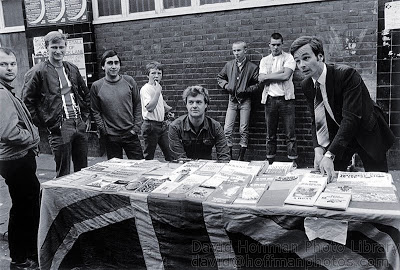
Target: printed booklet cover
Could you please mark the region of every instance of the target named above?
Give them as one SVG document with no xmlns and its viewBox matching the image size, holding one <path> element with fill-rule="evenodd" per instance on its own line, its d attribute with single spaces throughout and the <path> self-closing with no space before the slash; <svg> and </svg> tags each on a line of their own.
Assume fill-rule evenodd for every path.
<svg viewBox="0 0 400 270">
<path fill-rule="evenodd" d="M 322 208 L 340 210 L 346 210 L 348 207 L 351 200 L 351 194 L 347 193 L 336 193 L 322 192 L 315 203 L 314 204 L 315 207 Z"/>
<path fill-rule="evenodd" d="M 327 182 L 327 176 L 323 176 L 320 174 L 307 173 L 309 174 L 304 175 L 303 179 L 295 186 L 288 196 L 285 201 L 286 204 L 290 204 L 308 206 L 313 206 L 315 202 L 319 196 L 326 186 Z"/>
</svg>

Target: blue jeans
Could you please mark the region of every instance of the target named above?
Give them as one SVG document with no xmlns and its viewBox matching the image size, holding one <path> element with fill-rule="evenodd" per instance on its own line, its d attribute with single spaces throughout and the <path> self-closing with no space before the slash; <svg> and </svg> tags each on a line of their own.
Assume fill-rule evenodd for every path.
<svg viewBox="0 0 400 270">
<path fill-rule="evenodd" d="M 56 164 L 56 177 L 59 177 L 70 174 L 71 164 L 71 157 L 74 167 L 74 172 L 80 171 L 83 168 L 87 167 L 88 144 L 88 140 L 86 132 L 86 124 L 79 118 L 75 119 L 64 119 L 60 129 L 51 133 L 49 136 L 49 141 L 54 157 Z"/>
<path fill-rule="evenodd" d="M 285 136 L 287 148 L 287 155 L 290 160 L 294 160 L 298 158 L 297 151 L 297 144 L 295 134 L 295 99 L 287 100 L 283 97 L 274 97 L 268 96 L 267 101 L 265 105 L 265 114 L 267 134 L 266 139 L 267 159 L 271 159 L 275 158 L 277 149 L 277 131 L 279 119 L 280 115 L 283 121 L 283 125 L 285 130 Z"/>
<path fill-rule="evenodd" d="M 172 161 L 173 157 L 169 147 L 168 131 L 168 127 L 165 122 L 160 122 L 148 120 L 144 120 L 142 126 L 142 133 L 144 141 L 144 157 L 146 160 L 150 160 L 154 159 L 155 151 L 158 143 L 162 152 L 166 161 Z"/>
<path fill-rule="evenodd" d="M 240 137 L 240 141 L 239 143 L 241 147 L 247 147 L 248 143 L 249 131 L 249 123 L 251 108 L 251 99 L 247 99 L 241 103 L 235 102 L 229 100 L 228 106 L 226 114 L 224 129 L 224 133 L 227 140 L 227 144 L 229 147 L 233 147 L 232 137 L 233 129 L 238 110 L 240 115 L 240 124 L 239 129 Z"/>
<path fill-rule="evenodd" d="M 108 159 L 115 158 L 113 157 L 123 159 L 123 150 L 125 151 L 126 155 L 129 159 L 139 160 L 144 158 L 143 153 L 142 147 L 139 138 L 137 134 L 132 134 L 130 131 L 125 134 L 119 135 L 121 136 L 106 135 L 105 141 L 107 156 Z"/>
</svg>

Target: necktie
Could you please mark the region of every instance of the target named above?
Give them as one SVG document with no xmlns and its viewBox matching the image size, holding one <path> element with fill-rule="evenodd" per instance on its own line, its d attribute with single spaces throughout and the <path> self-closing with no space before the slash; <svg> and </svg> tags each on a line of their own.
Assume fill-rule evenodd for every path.
<svg viewBox="0 0 400 270">
<path fill-rule="evenodd" d="M 325 113 L 325 107 L 324 105 L 320 87 L 320 83 L 316 80 L 315 86 L 316 94 L 314 102 L 315 121 L 318 144 L 324 147 L 328 146 L 330 142 L 328 128 Z"/>
</svg>

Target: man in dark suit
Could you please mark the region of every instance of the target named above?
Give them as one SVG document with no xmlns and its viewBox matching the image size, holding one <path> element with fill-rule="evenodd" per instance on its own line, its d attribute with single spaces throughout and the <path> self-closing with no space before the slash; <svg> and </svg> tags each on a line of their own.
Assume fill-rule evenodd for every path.
<svg viewBox="0 0 400 270">
<path fill-rule="evenodd" d="M 394 141 L 394 136 L 386 122 L 382 111 L 371 98 L 367 88 L 358 72 L 350 66 L 325 64 L 324 50 L 322 43 L 318 38 L 310 36 L 302 36 L 294 41 L 291 46 L 290 51 L 293 56 L 299 69 L 306 77 L 302 84 L 302 89 L 310 107 L 312 116 L 312 129 L 313 145 L 315 150 L 314 167 L 324 173 L 328 173 L 328 180 L 332 177 L 334 170 L 346 170 L 353 154 L 358 153 L 366 171 L 388 171 L 386 153 Z"/>
</svg>

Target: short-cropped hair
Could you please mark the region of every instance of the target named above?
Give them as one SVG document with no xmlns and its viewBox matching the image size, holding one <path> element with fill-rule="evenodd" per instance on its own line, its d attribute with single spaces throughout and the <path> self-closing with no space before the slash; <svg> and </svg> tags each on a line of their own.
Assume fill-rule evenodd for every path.
<svg viewBox="0 0 400 270">
<path fill-rule="evenodd" d="M 7 55 L 14 55 L 16 58 L 16 55 L 14 51 L 12 49 L 4 47 L 0 47 L 0 52 L 2 52 L 6 54 Z"/>
<path fill-rule="evenodd" d="M 62 40 L 65 40 L 63 41 L 67 42 L 67 35 L 59 32 L 57 31 L 51 31 L 44 37 L 45 47 L 48 48 L 49 44 L 53 42 L 58 42 Z"/>
<path fill-rule="evenodd" d="M 199 94 L 204 96 L 204 100 L 206 104 L 209 104 L 210 99 L 209 98 L 208 90 L 205 88 L 199 85 L 194 85 L 196 86 L 190 86 L 185 89 L 182 95 L 183 100 L 185 103 L 186 105 L 188 96 L 196 97 Z"/>
<path fill-rule="evenodd" d="M 164 67 L 160 62 L 154 61 L 150 61 L 152 62 L 147 63 L 145 67 L 146 69 L 147 75 L 149 74 L 151 69 L 157 69 L 163 71 Z"/>
<path fill-rule="evenodd" d="M 117 56 L 120 63 L 121 65 L 121 60 L 116 51 L 112 50 L 108 50 L 104 52 L 101 58 L 101 66 L 104 67 L 105 63 L 107 58 L 115 56 Z"/>
</svg>

